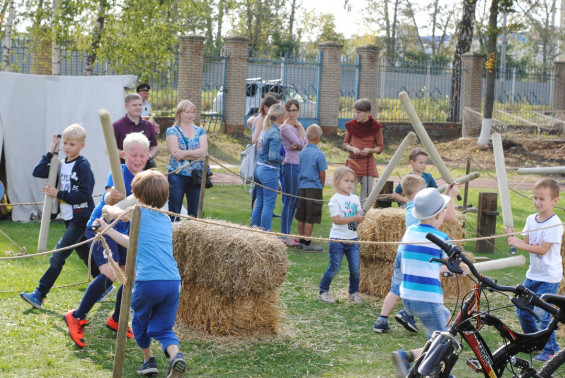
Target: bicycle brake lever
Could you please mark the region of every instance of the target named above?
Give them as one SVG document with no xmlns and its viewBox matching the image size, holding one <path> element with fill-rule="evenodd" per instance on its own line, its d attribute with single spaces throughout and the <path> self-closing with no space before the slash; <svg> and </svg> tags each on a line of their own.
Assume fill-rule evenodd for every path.
<svg viewBox="0 0 565 378">
<path fill-rule="evenodd" d="M 529 312 L 538 322 L 541 321 L 540 317 L 534 312 L 532 308 L 529 307 L 523 297 L 519 296 L 511 299 L 511 302 L 518 308 L 525 311 Z"/>
<path fill-rule="evenodd" d="M 431 258 L 429 262 L 438 262 L 442 264 L 446 265 L 449 271 L 455 274 L 464 274 L 463 270 L 459 267 L 461 260 L 457 259 L 453 262 L 451 262 L 448 260 L 444 260 L 435 258 Z"/>
</svg>

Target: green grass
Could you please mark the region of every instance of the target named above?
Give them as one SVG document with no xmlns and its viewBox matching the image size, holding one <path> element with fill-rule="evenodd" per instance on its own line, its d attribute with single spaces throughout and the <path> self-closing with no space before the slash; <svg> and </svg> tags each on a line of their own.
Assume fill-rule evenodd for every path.
<svg viewBox="0 0 565 378">
<path fill-rule="evenodd" d="M 348 273 L 346 260 L 332 284 L 332 291 L 339 302 L 333 306 L 316 302 L 315 296 L 321 277 L 328 264 L 327 253 L 308 254 L 289 249 L 289 272 L 280 294 L 280 331 L 277 335 L 254 338 L 212 337 L 182 328 L 181 348 L 190 361 L 190 375 L 215 376 L 390 376 L 394 373 L 389 353 L 400 348 L 417 348 L 425 343 L 423 330 L 416 334 L 407 332 L 391 319 L 391 333 L 380 335 L 373 334 L 372 325 L 381 308 L 381 302 L 369 297 L 360 305 L 347 304 Z M 113 309 L 113 301 L 95 305 L 89 315 L 90 324 L 86 329 L 87 348 L 80 350 L 70 341 L 62 315 L 78 305 L 87 285 L 53 289 L 41 310 L 33 309 L 19 298 L 18 292 L 32 290 L 48 265 L 48 256 L 0 262 L 0 350 L 0 375 L 11 377 L 51 376 L 56 377 L 106 377 L 112 374 L 116 336 L 103 325 Z M 204 216 L 217 219 L 248 225 L 250 212 L 250 197 L 241 186 L 217 185 L 206 191 Z M 0 221 L 0 229 L 30 252 L 35 251 L 39 224 Z M 56 286 L 86 281 L 86 268 L 74 253 L 66 264 Z M 511 193 L 516 229 L 521 229 L 527 215 L 534 211 L 531 202 Z M 527 266 L 487 273 L 503 284 L 515 284 L 523 281 Z M 124 376 L 133 377 L 141 359 L 141 353 L 132 340 L 127 342 Z M 325 208 L 322 224 L 315 227 L 314 236 L 327 237 L 332 223 Z M 9 256 L 18 249 L 4 237 L 0 237 L 0 257 Z M 519 329 L 513 308 L 507 308 L 496 312 L 513 327 Z M 470 376 L 470 370 L 463 364 L 469 353 L 467 347 L 454 372 L 455 376 Z M 63 231 L 62 223 L 53 223 L 48 246 L 52 248 Z M 499 250 L 490 257 L 507 257 L 508 250 L 504 239 L 496 239 Z M 153 347 L 163 377 L 166 371 L 166 361 L 158 346 Z M 499 341 L 492 331 L 486 329 L 484 335 L 493 350 Z M 491 307 L 508 305 L 509 301 L 491 294 Z M 476 226 L 476 215 L 470 213 L 467 224 L 471 232 Z M 469 203 L 477 204 L 478 190 L 470 190 Z M 327 201 L 333 193 L 328 185 L 323 192 Z M 273 230 L 280 230 L 280 218 L 273 221 Z M 473 250 L 473 243 L 466 243 L 466 250 Z M 279 198 L 276 211 L 280 213 L 281 205 Z M 295 223 L 291 232 L 297 232 Z M 562 198 L 558 206 L 565 205 Z M 562 346 L 565 342 L 560 336 Z"/>
</svg>

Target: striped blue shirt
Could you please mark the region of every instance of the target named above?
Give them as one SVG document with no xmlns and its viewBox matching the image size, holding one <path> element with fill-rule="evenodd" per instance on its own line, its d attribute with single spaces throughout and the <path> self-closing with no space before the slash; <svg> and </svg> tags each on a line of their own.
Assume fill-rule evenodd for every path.
<svg viewBox="0 0 565 378">
<path fill-rule="evenodd" d="M 430 258 L 444 258 L 448 256 L 435 244 L 430 243 L 428 244 L 401 244 L 398 250 L 402 253 L 401 268 L 403 279 L 400 288 L 400 295 L 402 299 L 436 303 L 443 304 L 443 293 L 439 276 L 440 272 L 441 264 L 437 262 L 430 262 Z M 444 241 L 449 241 L 449 236 L 430 225 L 419 223 L 419 224 L 409 227 L 402 238 L 402 242 L 412 243 L 429 242 L 425 237 L 427 233 L 432 233 Z"/>
</svg>

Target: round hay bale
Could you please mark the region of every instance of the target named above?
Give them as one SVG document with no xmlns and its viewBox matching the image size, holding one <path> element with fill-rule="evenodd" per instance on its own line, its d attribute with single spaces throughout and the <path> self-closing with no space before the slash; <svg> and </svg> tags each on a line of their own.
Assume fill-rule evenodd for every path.
<svg viewBox="0 0 565 378">
<path fill-rule="evenodd" d="M 440 226 L 440 230 L 448 235 L 450 239 L 455 240 L 460 240 L 464 238 L 464 230 L 462 226 L 464 219 L 465 221 L 465 215 L 457 210 L 455 213 L 455 219 L 450 221 L 445 222 Z M 461 248 L 464 248 L 461 242 L 453 243 Z"/>
<path fill-rule="evenodd" d="M 560 252 L 562 260 L 562 263 L 564 271 L 565 273 L 565 233 L 564 231 L 562 238 L 561 248 Z M 562 280 L 559 287 L 558 292 L 559 295 L 565 295 L 565 285 L 563 280 Z"/>
<path fill-rule="evenodd" d="M 174 256 L 178 263 L 183 283 L 192 282 L 205 285 L 216 290 L 220 294 L 230 297 L 248 297 L 254 294 L 269 292 L 276 290 L 285 282 L 288 268 L 288 262 L 286 248 L 279 238 L 254 232 L 249 228 L 242 230 L 212 225 L 194 221 L 182 221 L 174 224 L 173 236 Z M 232 224 L 227 222 L 219 222 L 228 225 Z"/>
<path fill-rule="evenodd" d="M 359 239 L 365 241 L 383 242 L 400 241 L 405 231 L 405 209 L 397 208 L 380 208 L 378 209 L 370 209 L 366 214 L 363 222 L 359 225 L 358 232 Z M 375 260 L 393 262 L 395 258 L 398 246 L 394 244 L 377 244 L 375 245 L 361 245 L 360 249 L 361 259 Z"/>
<path fill-rule="evenodd" d="M 381 260 L 365 259 L 361 258 L 360 275 L 360 281 L 359 286 L 360 292 L 373 296 L 380 299 L 384 299 L 390 289 L 391 280 L 393 273 L 393 262 L 386 260 Z"/>
<path fill-rule="evenodd" d="M 278 302 L 278 293 L 274 291 L 259 293 L 252 293 L 247 296 L 232 298 L 224 295 L 213 288 L 193 282 L 183 282 L 177 315 L 177 320 L 189 327 L 215 336 L 246 336 L 262 334 L 276 334 L 279 313 Z"/>
<path fill-rule="evenodd" d="M 461 300 L 462 297 L 470 290 L 474 288 L 474 282 L 470 278 L 465 276 L 454 277 L 445 277 L 441 276 L 441 280 L 442 288 L 445 300 L 449 300 L 453 301 L 457 299 Z M 475 258 L 473 253 L 469 252 L 464 252 L 465 255 L 471 262 L 475 263 Z M 459 284 L 459 297 L 457 296 L 458 286 Z"/>
</svg>

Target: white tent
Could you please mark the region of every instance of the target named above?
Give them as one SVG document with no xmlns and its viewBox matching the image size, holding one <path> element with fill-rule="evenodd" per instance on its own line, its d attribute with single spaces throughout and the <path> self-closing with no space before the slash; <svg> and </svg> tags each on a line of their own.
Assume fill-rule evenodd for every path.
<svg viewBox="0 0 565 378">
<path fill-rule="evenodd" d="M 47 152 L 54 134 L 60 134 L 69 124 L 78 123 L 84 126 L 87 131 L 86 146 L 81 153 L 89 160 L 96 182 L 93 194 L 102 194 L 110 165 L 106 154 L 102 130 L 97 111 L 101 108 L 109 110 L 112 120 L 116 120 L 125 114 L 124 103 L 125 88 L 135 88 L 136 76 L 108 76 L 86 77 L 54 76 L 31 75 L 0 72 L 0 150 L 3 154 L 6 172 L 6 190 L 10 203 L 43 202 L 44 196 L 41 187 L 45 180 L 32 177 L 32 172 L 42 155 Z M 33 214 L 41 214 L 42 205 L 13 206 L 12 220 L 28 222 Z M 99 197 L 94 197 L 95 204 L 99 201 Z"/>
</svg>

